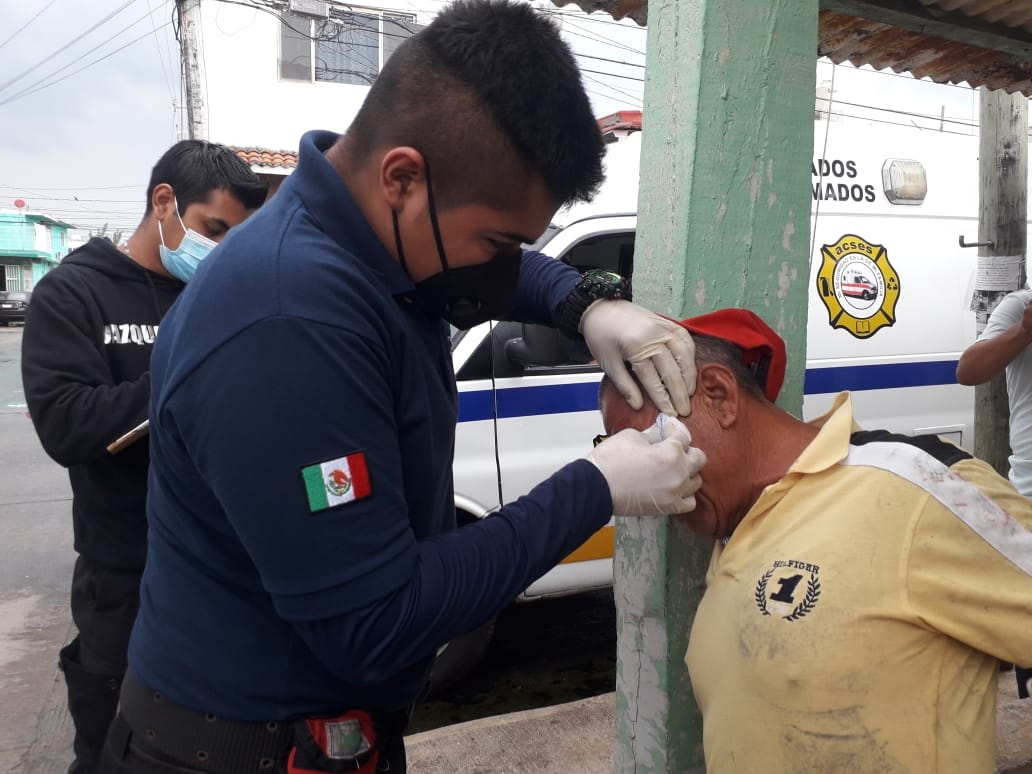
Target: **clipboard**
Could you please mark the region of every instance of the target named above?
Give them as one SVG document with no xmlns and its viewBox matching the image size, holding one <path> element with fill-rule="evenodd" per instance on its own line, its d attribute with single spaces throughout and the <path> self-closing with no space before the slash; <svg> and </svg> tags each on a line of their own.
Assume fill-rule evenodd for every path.
<svg viewBox="0 0 1032 774">
<path fill-rule="evenodd" d="M 135 442 L 149 434 L 149 419 L 144 421 L 117 439 L 106 447 L 107 451 L 111 454 L 116 454 Z"/>
</svg>

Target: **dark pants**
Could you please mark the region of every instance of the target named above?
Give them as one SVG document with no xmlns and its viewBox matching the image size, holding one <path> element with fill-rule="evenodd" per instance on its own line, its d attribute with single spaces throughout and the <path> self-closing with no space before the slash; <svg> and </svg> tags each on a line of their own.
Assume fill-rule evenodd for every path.
<svg viewBox="0 0 1032 774">
<path fill-rule="evenodd" d="M 141 572 L 110 569 L 80 556 L 74 566 L 71 593 L 71 613 L 78 635 L 60 651 L 59 666 L 64 673 L 67 689 L 69 710 L 75 727 L 74 750 L 75 760 L 69 769 L 69 774 L 97 774 L 107 731 L 117 709 L 119 692 L 126 669 L 129 638 L 138 609 Z"/>
<path fill-rule="evenodd" d="M 1032 697 L 1032 667 L 1016 667 L 1016 675 L 1018 683 L 1018 694 L 1020 698 L 1027 699 Z"/>
</svg>

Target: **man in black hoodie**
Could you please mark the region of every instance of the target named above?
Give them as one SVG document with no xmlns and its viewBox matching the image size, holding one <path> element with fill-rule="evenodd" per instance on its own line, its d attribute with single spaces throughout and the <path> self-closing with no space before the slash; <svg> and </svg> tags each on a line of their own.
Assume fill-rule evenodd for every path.
<svg viewBox="0 0 1032 774">
<path fill-rule="evenodd" d="M 122 250 L 104 238 L 94 238 L 68 256 L 36 285 L 23 334 L 22 375 L 28 408 L 45 452 L 68 470 L 73 493 L 74 546 L 78 554 L 72 578 L 71 613 L 79 635 L 59 653 L 75 730 L 75 757 L 68 774 L 95 773 L 107 728 L 116 711 L 146 552 L 145 506 L 149 455 L 147 442 L 135 443 L 112 455 L 106 447 L 147 417 L 150 394 L 150 355 L 160 321 L 210 249 L 265 201 L 266 186 L 229 148 L 191 139 L 176 144 L 163 155 L 151 172 L 144 218 Z"/>
</svg>

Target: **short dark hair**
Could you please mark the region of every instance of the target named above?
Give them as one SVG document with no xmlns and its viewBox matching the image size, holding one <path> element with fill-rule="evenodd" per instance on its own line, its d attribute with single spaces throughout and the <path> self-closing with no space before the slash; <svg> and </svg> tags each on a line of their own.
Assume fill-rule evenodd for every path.
<svg viewBox="0 0 1032 774">
<path fill-rule="evenodd" d="M 435 194 L 444 206 L 476 201 L 509 203 L 522 192 L 533 174 L 541 177 L 558 205 L 591 199 L 601 182 L 604 143 L 571 51 L 553 21 L 524 3 L 511 0 L 457 0 L 439 14 L 429 26 L 400 45 L 375 80 L 347 135 L 351 150 L 360 162 L 376 149 L 411 145 L 423 154 L 432 171 Z"/>
<path fill-rule="evenodd" d="M 766 396 L 756 373 L 746 364 L 744 352 L 738 345 L 724 339 L 697 334 L 693 334 L 692 338 L 695 346 L 695 362 L 697 367 L 713 364 L 720 364 L 728 369 L 741 389 L 750 397 L 762 403 L 769 404 L 770 400 Z M 607 376 L 603 376 L 599 390 L 599 401 L 607 389 L 615 389 L 615 385 Z M 637 381 L 637 377 L 632 373 L 632 377 Z"/>
<path fill-rule="evenodd" d="M 206 202 L 214 190 L 226 189 L 249 210 L 257 209 L 265 200 L 268 188 L 236 153 L 222 145 L 200 140 L 183 140 L 175 144 L 164 153 L 153 168 L 148 186 L 145 216 L 153 209 L 152 198 L 154 190 L 161 183 L 170 185 L 175 192 L 179 213 L 183 214 L 189 205 L 196 202 Z"/>
<path fill-rule="evenodd" d="M 722 365 L 730 370 L 738 385 L 752 397 L 764 403 L 770 402 L 765 394 L 757 373 L 746 363 L 744 350 L 734 343 L 720 338 L 694 334 L 692 338 L 695 346 L 696 367 L 716 363 Z"/>
</svg>

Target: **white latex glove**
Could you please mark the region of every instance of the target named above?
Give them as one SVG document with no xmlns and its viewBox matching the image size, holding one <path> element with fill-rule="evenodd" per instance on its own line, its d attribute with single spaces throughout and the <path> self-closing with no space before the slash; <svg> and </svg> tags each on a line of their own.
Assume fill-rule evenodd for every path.
<svg viewBox="0 0 1032 774">
<path fill-rule="evenodd" d="M 696 384 L 695 347 L 690 334 L 681 326 L 626 300 L 598 300 L 582 313 L 580 328 L 589 349 L 602 368 L 633 409 L 640 409 L 643 403 L 640 391 L 626 368 L 625 361 L 630 363 L 637 378 L 661 413 L 685 416 L 690 414 L 690 396 L 694 393 Z"/>
<path fill-rule="evenodd" d="M 702 486 L 699 472 L 706 463 L 705 453 L 691 446 L 691 434 L 676 417 L 660 415 L 655 423 L 646 431 L 624 430 L 610 437 L 596 447 L 587 457 L 602 473 L 610 487 L 614 515 L 622 516 L 648 516 L 685 513 L 696 508 L 695 492 Z"/>
</svg>

